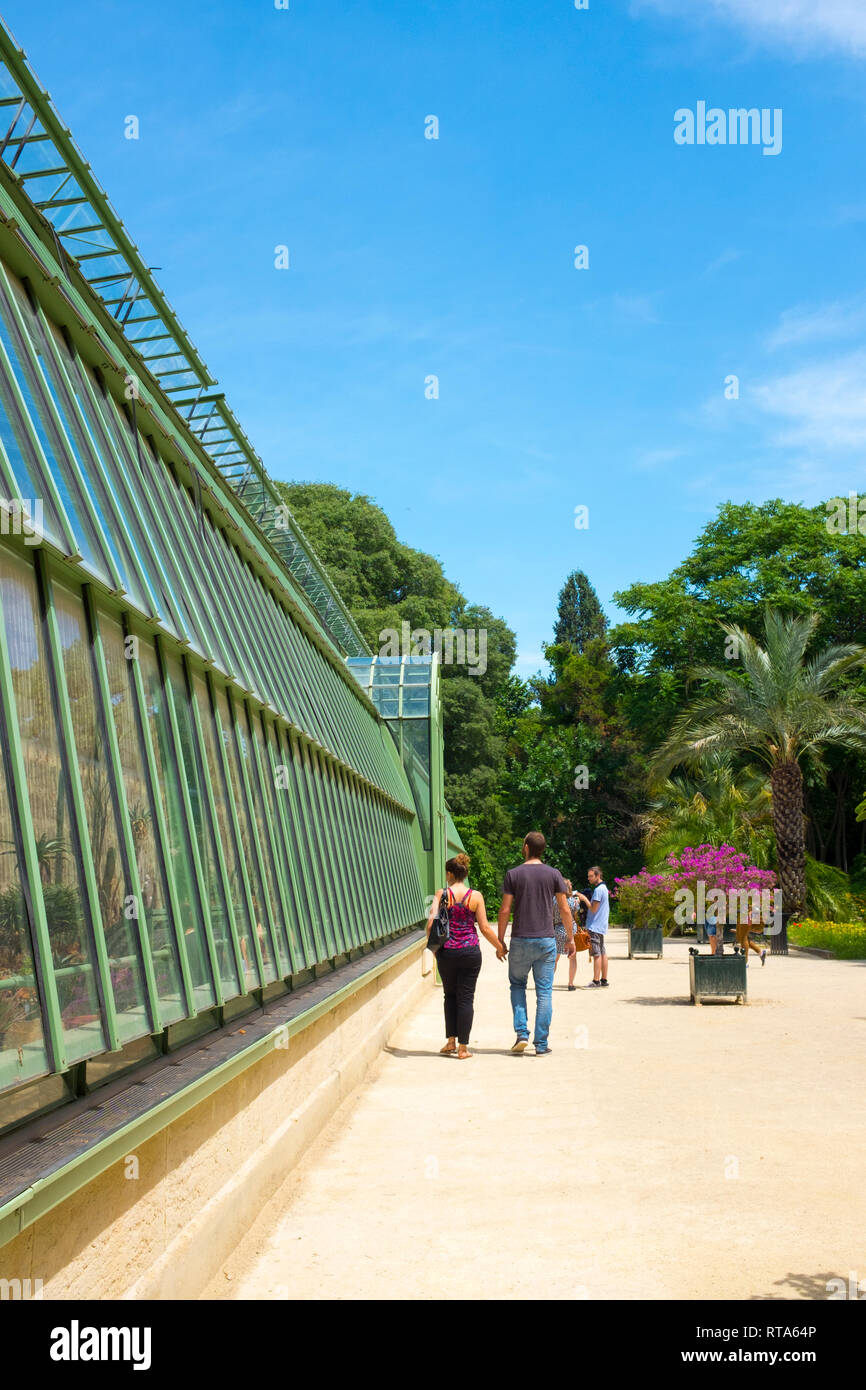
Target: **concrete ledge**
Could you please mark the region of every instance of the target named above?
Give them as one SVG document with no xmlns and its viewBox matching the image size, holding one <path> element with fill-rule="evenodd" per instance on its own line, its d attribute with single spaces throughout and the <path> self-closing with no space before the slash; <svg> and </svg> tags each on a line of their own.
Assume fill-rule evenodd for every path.
<svg viewBox="0 0 866 1390">
<path fill-rule="evenodd" d="M 42 1279 L 44 1299 L 183 1299 L 196 1298 L 331 1115 L 361 1079 L 402 1018 L 432 986 L 433 975 L 423 976 L 420 949 L 401 953 L 282 1048 L 276 1046 L 181 1115 L 34 1222 L 0 1250 L 0 1277 Z"/>
</svg>

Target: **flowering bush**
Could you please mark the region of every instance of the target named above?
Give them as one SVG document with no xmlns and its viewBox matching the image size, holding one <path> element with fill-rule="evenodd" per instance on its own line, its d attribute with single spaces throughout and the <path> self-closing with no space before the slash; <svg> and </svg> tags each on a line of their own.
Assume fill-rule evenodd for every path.
<svg viewBox="0 0 866 1390">
<path fill-rule="evenodd" d="M 806 919 L 801 922 L 791 924 L 787 932 L 791 944 L 828 950 L 838 959 L 866 959 L 866 925 L 853 923 L 841 923 Z"/>
<path fill-rule="evenodd" d="M 776 881 L 776 873 L 747 864 L 745 856 L 728 844 L 720 847 L 704 844 L 694 848 L 686 847 L 679 856 L 672 854 L 666 857 L 666 869 L 650 872 L 645 868 L 638 874 L 616 880 L 616 897 L 622 914 L 636 925 L 659 923 L 669 927 L 674 924 L 677 905 L 683 902 L 682 890 L 690 891 L 696 909 L 714 889 L 726 893 L 760 892 L 774 888 Z"/>
</svg>

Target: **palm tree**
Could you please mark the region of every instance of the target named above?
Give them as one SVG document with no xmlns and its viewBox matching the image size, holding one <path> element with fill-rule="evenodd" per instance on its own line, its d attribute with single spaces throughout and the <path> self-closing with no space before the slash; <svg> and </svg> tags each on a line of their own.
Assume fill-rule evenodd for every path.
<svg viewBox="0 0 866 1390">
<path fill-rule="evenodd" d="M 760 868 L 770 868 L 774 860 L 774 844 L 772 832 L 772 806 L 769 779 L 760 769 L 750 765 L 738 767 L 730 751 L 717 751 L 708 757 L 692 776 L 683 772 L 673 774 L 650 789 L 653 798 L 640 821 L 648 863 L 652 866 L 661 864 L 670 853 L 680 854 L 685 846 L 708 842 L 717 846 L 733 844 L 748 856 L 749 862 Z"/>
<path fill-rule="evenodd" d="M 768 765 L 779 876 L 784 910 L 782 934 L 773 938 L 773 952 L 787 954 L 786 918 L 804 910 L 806 891 L 802 759 L 807 755 L 820 767 L 822 746 L 833 744 L 860 751 L 866 748 L 866 710 L 849 694 L 838 690 L 845 675 L 866 664 L 866 649 L 854 644 L 832 645 L 807 660 L 805 654 L 818 622 L 817 613 L 790 617 L 768 607 L 765 614 L 765 646 L 737 625 L 720 624 L 737 651 L 741 672 L 701 666 L 691 674 L 706 683 L 703 693 L 676 719 L 670 735 L 651 761 L 651 775 L 664 778 L 677 764 L 699 765 L 716 752 L 751 752 Z"/>
</svg>

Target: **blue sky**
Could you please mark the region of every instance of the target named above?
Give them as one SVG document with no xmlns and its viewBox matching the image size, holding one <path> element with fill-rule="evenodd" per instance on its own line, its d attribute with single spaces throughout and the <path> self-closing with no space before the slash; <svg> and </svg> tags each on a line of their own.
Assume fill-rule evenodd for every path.
<svg viewBox="0 0 866 1390">
<path fill-rule="evenodd" d="M 723 499 L 816 501 L 863 487 L 866 434 L 866 160 L 866 7 L 858 0 L 593 0 L 585 12 L 558 0 L 291 0 L 287 11 L 263 0 L 150 0 L 146 7 L 106 0 L 6 0 L 1 11 L 43 82 L 275 478 L 331 481 L 368 494 L 385 508 L 404 542 L 435 553 L 471 601 L 487 604 L 518 630 L 521 672 L 538 669 L 565 574 L 585 568 L 612 618 L 614 590 L 670 572 Z M 673 113 L 698 105 L 782 109 L 783 150 L 770 158 L 757 146 L 677 146 Z M 274 269 L 274 247 L 289 246 L 290 270 Z M 124 139 L 124 118 L 139 116 L 140 140 Z M 574 269 L 575 245 L 589 246 L 589 270 Z M 439 376 L 440 399 L 425 399 L 425 377 Z M 424 139 L 426 116 L 439 117 L 439 140 Z M 589 506 L 589 529 L 574 529 L 576 506 Z M 728 375 L 739 376 L 739 400 L 724 398 Z"/>
</svg>

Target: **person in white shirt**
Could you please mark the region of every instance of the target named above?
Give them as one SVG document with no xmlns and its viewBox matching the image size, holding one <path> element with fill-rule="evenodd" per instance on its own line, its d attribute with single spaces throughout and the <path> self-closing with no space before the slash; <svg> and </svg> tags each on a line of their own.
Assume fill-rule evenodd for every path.
<svg viewBox="0 0 866 1390">
<path fill-rule="evenodd" d="M 588 870 L 588 880 L 593 890 L 591 899 L 582 894 L 577 894 L 578 899 L 587 907 L 587 916 L 586 927 L 590 934 L 590 950 L 593 967 L 593 978 L 588 987 L 608 987 L 608 958 L 606 950 L 606 937 L 609 920 L 609 892 L 603 880 L 602 868 L 594 866 Z"/>
</svg>

